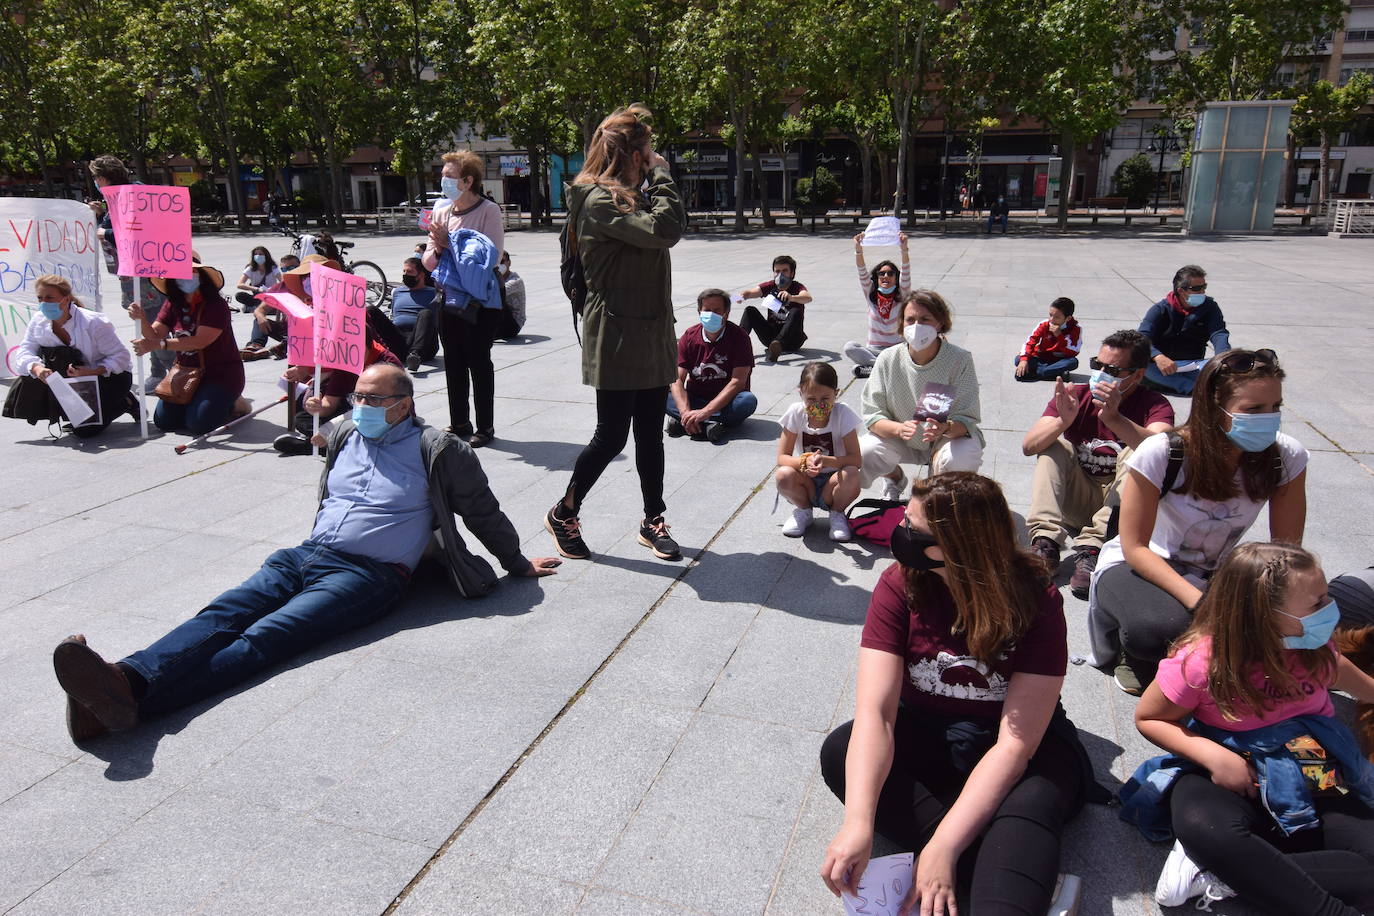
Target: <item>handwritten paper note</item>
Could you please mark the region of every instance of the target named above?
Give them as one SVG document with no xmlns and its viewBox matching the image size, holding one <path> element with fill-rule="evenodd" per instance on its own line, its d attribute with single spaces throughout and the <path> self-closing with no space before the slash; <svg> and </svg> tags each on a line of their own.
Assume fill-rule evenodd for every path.
<svg viewBox="0 0 1374 916">
<path fill-rule="evenodd" d="M 900 221 L 896 217 L 890 216 L 879 216 L 871 219 L 865 231 L 862 244 L 867 247 L 894 246 L 899 245 L 899 235 L 901 231 Z"/>
<path fill-rule="evenodd" d="M 314 311 L 296 296 L 288 292 L 262 293 L 259 298 L 265 304 L 282 312 L 286 319 L 287 327 L 287 359 L 291 365 L 312 365 L 314 360 Z"/>
<path fill-rule="evenodd" d="M 366 283 L 363 278 L 316 263 L 311 264 L 312 301 L 314 308 L 315 365 L 324 368 L 334 368 L 360 375 L 364 369 L 366 305 Z"/>
<path fill-rule="evenodd" d="M 112 185 L 101 189 L 107 201 L 118 254 L 118 272 L 121 276 L 189 279 L 193 276 L 189 191 L 186 187 L 142 185 Z"/>
<path fill-rule="evenodd" d="M 858 894 L 843 893 L 843 899 L 846 916 L 895 916 L 911 887 L 913 876 L 914 853 L 908 852 L 871 859 L 866 867 L 859 883 Z"/>
</svg>

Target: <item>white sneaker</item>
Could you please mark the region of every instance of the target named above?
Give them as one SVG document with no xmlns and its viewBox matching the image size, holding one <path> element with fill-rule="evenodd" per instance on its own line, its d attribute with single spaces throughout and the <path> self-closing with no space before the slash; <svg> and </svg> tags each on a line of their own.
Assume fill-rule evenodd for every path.
<svg viewBox="0 0 1374 916">
<path fill-rule="evenodd" d="M 832 541 L 839 542 L 849 542 L 853 536 L 845 513 L 837 511 L 829 511 L 829 536 Z"/>
<path fill-rule="evenodd" d="M 1082 882 L 1078 876 L 1062 872 L 1058 877 L 1051 904 L 1047 912 L 1047 916 L 1077 916 L 1080 901 Z"/>
<path fill-rule="evenodd" d="M 811 508 L 794 508 L 790 519 L 782 526 L 782 532 L 785 536 L 797 538 L 802 537 L 812 521 L 813 516 Z"/>
<path fill-rule="evenodd" d="M 1205 875 L 1189 857 L 1177 839 L 1161 871 L 1155 891 L 1155 899 L 1161 906 L 1179 906 L 1192 898 L 1203 894 L 1206 888 Z"/>
<path fill-rule="evenodd" d="M 898 478 L 894 480 L 887 476 L 880 477 L 880 498 L 892 501 L 904 501 L 904 492 L 907 482 L 905 474 L 898 469 Z"/>
</svg>

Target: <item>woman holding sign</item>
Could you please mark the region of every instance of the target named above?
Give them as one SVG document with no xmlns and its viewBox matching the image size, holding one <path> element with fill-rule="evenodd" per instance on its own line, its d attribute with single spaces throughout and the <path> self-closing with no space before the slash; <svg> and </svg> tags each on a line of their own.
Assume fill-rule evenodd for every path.
<svg viewBox="0 0 1374 916">
<path fill-rule="evenodd" d="M 904 477 L 900 464 L 904 461 L 928 465 L 933 475 L 946 471 L 977 471 L 981 464 L 984 440 L 980 428 L 979 384 L 970 353 L 944 339 L 953 326 L 948 303 L 935 291 L 922 289 L 913 291 L 905 298 L 901 317 L 905 346 L 891 346 L 879 354 L 862 395 L 862 413 L 868 432 L 859 439 L 863 458 L 861 477 L 864 487 L 880 480 L 884 499 L 901 500 Z"/>
<path fill-rule="evenodd" d="M 968 889 L 974 914 L 1046 914 L 1056 885 L 1062 828 L 1086 801 L 1102 797 L 1076 730 L 1058 702 L 1068 660 L 1063 602 L 1036 555 L 1020 548 L 1012 516 L 998 483 L 979 475 L 953 471 L 916 484 L 902 524 L 892 532 L 891 547 L 896 562 L 882 574 L 870 603 L 860 643 L 854 720 L 833 731 L 821 748 L 822 777 L 845 806 L 844 824 L 829 844 L 820 875 L 833 893 L 856 892 L 870 858 L 875 831 L 919 857 L 907 902 L 910 912 L 943 916 L 956 912 L 956 891 Z M 1078 882 L 1064 882 L 1070 897 Z"/>
<path fill-rule="evenodd" d="M 143 336 L 132 343 L 138 356 L 159 350 L 176 353 L 176 363 L 157 393 L 161 400 L 154 413 L 154 423 L 165 432 L 185 430 L 197 437 L 226 423 L 245 385 L 245 374 L 232 329 L 230 308 L 219 292 L 225 279 L 219 270 L 201 264 L 198 253 L 192 252 L 193 277 L 186 279 L 151 278 L 150 282 L 166 298 L 155 320 L 151 320 L 139 305 L 132 306 L 129 313 L 140 322 Z M 175 391 L 163 394 L 164 386 L 179 378 L 177 392 L 190 388 L 190 396 L 183 404 Z M 194 370 L 200 370 L 198 380 L 193 380 Z"/>
<path fill-rule="evenodd" d="M 100 412 L 87 423 L 73 428 L 74 436 L 86 438 L 102 433 L 114 419 L 127 411 L 138 417 L 138 408 L 131 395 L 131 358 L 108 318 L 98 313 L 85 309 L 73 295 L 70 280 L 60 276 L 48 274 L 37 277 L 33 285 L 41 312 L 31 319 L 22 342 L 15 351 L 14 367 L 22 382 L 28 377 L 44 383 L 55 371 L 70 379 L 93 377 L 97 379 Z M 34 386 L 43 396 L 43 403 L 49 403 L 50 393 L 44 386 Z M 33 424 L 38 419 L 22 416 Z M 55 414 L 49 409 L 48 418 Z"/>
</svg>

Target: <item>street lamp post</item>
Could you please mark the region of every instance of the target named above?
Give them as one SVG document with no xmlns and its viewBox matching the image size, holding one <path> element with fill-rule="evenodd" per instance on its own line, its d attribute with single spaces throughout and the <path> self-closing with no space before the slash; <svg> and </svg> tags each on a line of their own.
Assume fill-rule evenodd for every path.
<svg viewBox="0 0 1374 916">
<path fill-rule="evenodd" d="M 1156 190 L 1154 208 L 1155 213 L 1159 213 L 1160 199 L 1163 181 L 1163 160 L 1166 152 L 1178 152 L 1180 148 L 1178 142 L 1179 137 L 1171 131 L 1165 131 L 1155 128 L 1155 135 L 1156 139 L 1151 141 L 1147 151 L 1152 152 L 1158 151 L 1159 155 Z"/>
</svg>

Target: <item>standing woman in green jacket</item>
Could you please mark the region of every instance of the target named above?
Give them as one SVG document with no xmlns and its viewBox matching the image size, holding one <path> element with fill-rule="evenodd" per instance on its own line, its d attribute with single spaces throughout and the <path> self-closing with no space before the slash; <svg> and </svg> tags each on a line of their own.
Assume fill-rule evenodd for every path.
<svg viewBox="0 0 1374 916">
<path fill-rule="evenodd" d="M 546 514 L 545 523 L 563 557 L 587 560 L 591 554 L 581 535 L 579 516 L 582 501 L 608 465 L 623 449 L 633 428 L 636 467 L 640 480 L 644 510 L 638 540 L 662 559 L 676 559 L 681 555 L 664 519 L 663 482 L 664 474 L 663 417 L 668 388 L 676 376 L 676 339 L 671 298 L 671 270 L 668 250 L 680 240 L 686 221 L 685 212 L 665 159 L 653 150 L 649 109 L 636 105 L 613 112 L 596 128 L 583 167 L 567 190 L 569 231 L 573 233 L 586 278 L 587 296 L 582 319 L 582 382 L 596 389 L 597 423 L 593 437 L 577 458 L 571 480 L 562 499 Z"/>
</svg>

